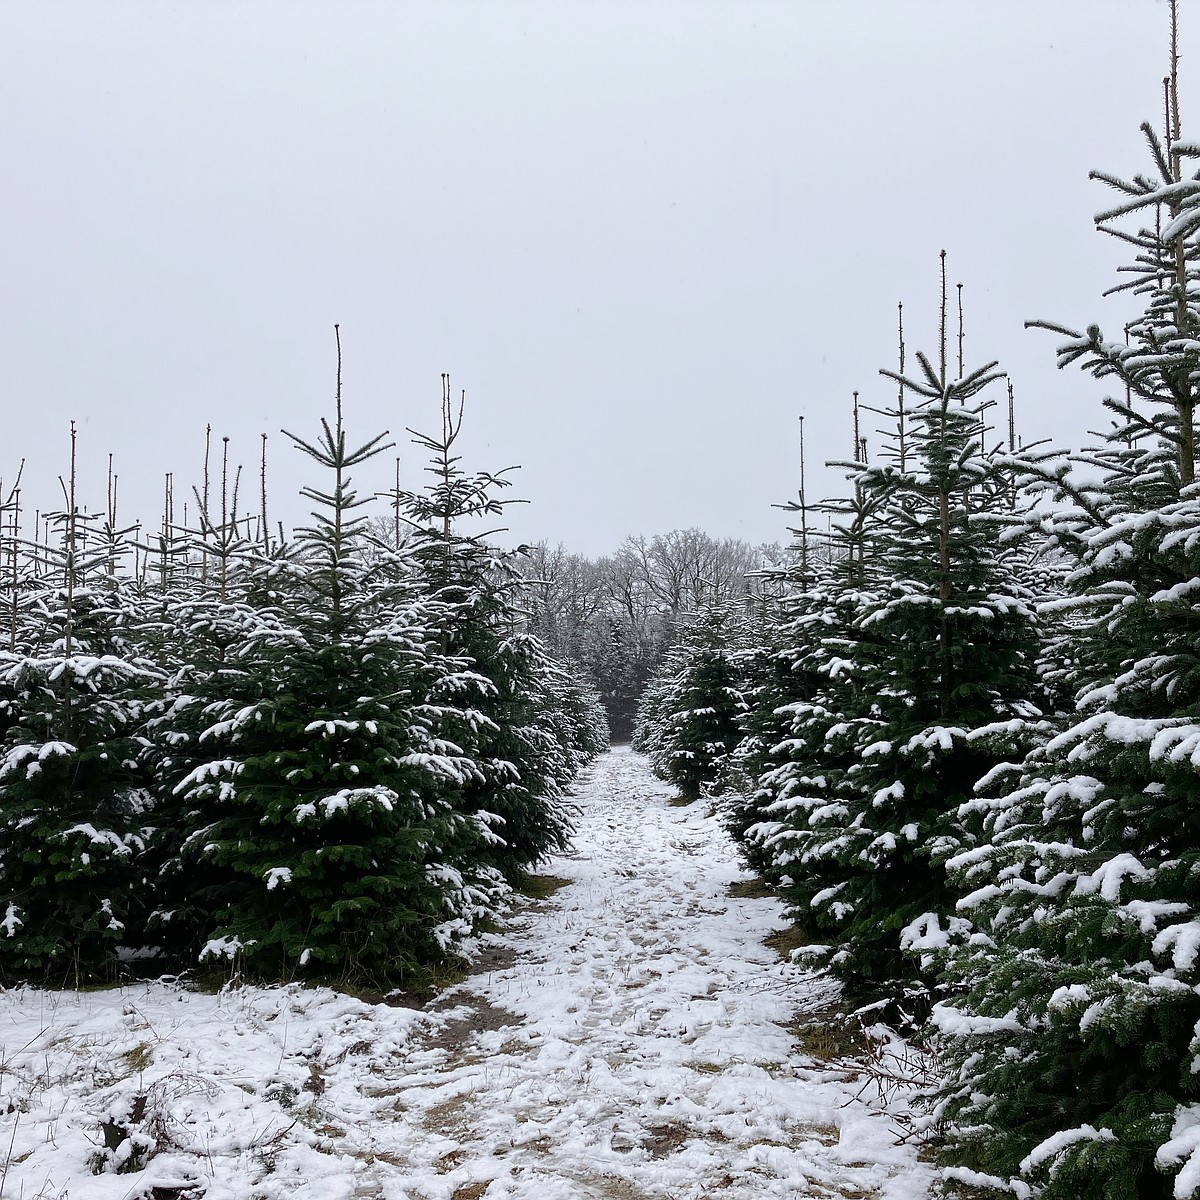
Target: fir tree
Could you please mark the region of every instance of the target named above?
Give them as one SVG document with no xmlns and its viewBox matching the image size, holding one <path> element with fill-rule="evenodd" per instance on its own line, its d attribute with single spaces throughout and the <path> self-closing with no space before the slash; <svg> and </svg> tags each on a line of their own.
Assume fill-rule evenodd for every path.
<svg viewBox="0 0 1200 1200">
<path fill-rule="evenodd" d="M 778 624 L 770 631 L 772 675 L 757 689 L 753 706 L 742 720 L 748 735 L 734 756 L 743 777 L 738 792 L 722 800 L 728 828 L 743 846 L 748 860 L 767 880 L 793 888 L 792 919 L 809 937 L 819 936 L 811 898 L 840 883 L 840 870 L 827 874 L 815 858 L 806 856 L 807 842 L 798 813 L 823 813 L 825 804 L 836 804 L 830 785 L 851 763 L 836 735 L 844 723 L 843 702 L 855 702 L 853 647 L 856 643 L 854 621 L 869 596 L 857 556 L 847 555 L 809 570 L 800 566 L 788 574 L 795 591 L 781 603 Z M 808 895 L 802 899 L 796 888 L 805 888 Z"/>
<path fill-rule="evenodd" d="M 312 527 L 299 532 L 292 559 L 262 564 L 269 578 L 257 588 L 275 602 L 254 607 L 241 644 L 230 648 L 206 695 L 179 711 L 187 725 L 203 725 L 195 741 L 206 756 L 175 784 L 174 792 L 202 823 L 190 831 L 178 855 L 205 882 L 208 929 L 203 955 L 232 956 L 254 974 L 286 978 L 298 972 L 387 983 L 441 952 L 440 929 L 469 916 L 476 899 L 459 868 L 479 834 L 453 809 L 449 795 L 476 770 L 471 762 L 433 733 L 439 716 L 426 700 L 442 677 L 458 668 L 433 645 L 441 616 L 416 590 L 403 558 L 363 553 L 367 530 L 348 472 L 384 450 L 383 434 L 351 449 L 342 422 L 340 347 L 336 417 L 312 443 L 289 434 L 298 447 L 333 476 L 329 489 L 307 488 L 304 494 L 318 505 Z"/>
<path fill-rule="evenodd" d="M 1061 501 L 1045 525 L 1075 565 L 1069 580 L 1078 647 L 1070 662 L 1079 706 L 1074 721 L 1044 746 L 983 784 L 971 809 L 982 843 L 951 858 L 949 867 L 964 895 L 958 910 L 974 924 L 944 955 L 946 977 L 966 993 L 946 1000 L 933 1014 L 952 1075 L 940 1102 L 954 1157 L 994 1176 L 997 1188 L 1032 1186 L 1047 1197 L 1182 1197 L 1196 1194 L 1200 1034 L 1196 947 L 1200 946 L 1199 757 L 1200 613 L 1194 600 L 1200 578 L 1200 496 L 1194 476 L 1194 413 L 1200 376 L 1196 349 L 1200 317 L 1200 176 L 1185 177 L 1183 166 L 1200 148 L 1181 141 L 1174 111 L 1165 143 L 1145 126 L 1154 171 L 1129 181 L 1099 174 L 1122 198 L 1097 224 L 1136 248 L 1126 287 L 1146 299 L 1146 312 L 1129 327 L 1129 342 L 1107 340 L 1097 325 L 1080 332 L 1060 326 L 1059 362 L 1123 384 L 1128 394 L 1104 401 L 1118 420 L 1105 445 L 1084 455 L 1078 481 L 1067 468 L 1033 464 L 1029 473 Z M 1136 214 L 1141 223 L 1132 230 L 1114 222 Z"/>
<path fill-rule="evenodd" d="M 994 743 L 1039 714 L 1028 701 L 1035 680 L 1037 640 L 1031 598 L 1014 573 L 1002 536 L 1011 524 L 1008 478 L 1001 459 L 982 445 L 982 404 L 975 399 L 995 377 L 994 364 L 953 380 L 943 354 L 937 367 L 919 355 L 922 377 L 901 382 L 919 402 L 898 418 L 893 452 L 879 465 L 849 463 L 855 485 L 845 562 L 818 579 L 792 619 L 800 642 L 794 665 L 809 678 L 808 695 L 778 710 L 788 725 L 776 752 L 782 760 L 759 777 L 761 820 L 747 835 L 769 853 L 801 926 L 828 943 L 833 965 L 850 981 L 895 995 L 916 973 L 901 951 L 901 931 L 948 896 L 936 855 L 962 839 L 955 811 L 1000 750 Z"/>
<path fill-rule="evenodd" d="M 137 937 L 146 899 L 142 857 L 150 831 L 152 799 L 139 761 L 142 748 L 141 723 L 146 703 L 163 676 L 138 650 L 140 609 L 135 591 L 102 571 L 110 550 L 87 546 L 88 519 L 80 512 L 75 499 L 75 433 L 72 427 L 72 469 L 65 489 L 66 509 L 55 518 L 61 537 L 58 549 L 44 548 L 45 560 L 55 577 L 45 579 L 15 627 L 2 683 L 10 720 L 0 751 L 0 865 L 4 912 L 0 928 L 0 970 L 5 980 L 48 979 L 63 984 L 113 976 L 118 947 Z"/>
<path fill-rule="evenodd" d="M 510 881 L 552 852 L 566 847 L 571 825 L 571 811 L 562 794 L 574 748 L 557 744 L 546 719 L 559 699 L 551 680 L 556 670 L 538 639 L 518 629 L 521 619 L 513 598 L 524 586 L 508 555 L 487 544 L 487 533 L 467 532 L 469 522 L 500 515 L 508 502 L 499 498 L 513 467 L 494 473 L 465 471 L 455 449 L 462 427 L 464 400 L 454 409 L 448 376 L 443 376 L 442 429 L 433 436 L 409 431 L 430 457 L 426 472 L 433 480 L 422 492 L 398 491 L 396 500 L 411 530 L 408 547 L 425 593 L 441 608 L 440 649 L 464 664 L 438 681 L 429 698 L 437 715 L 437 733 L 473 764 L 453 800 L 456 810 L 480 827 L 484 841 L 480 858 Z"/>
<path fill-rule="evenodd" d="M 645 694 L 634 745 L 648 753 L 658 775 L 678 788 L 683 799 L 696 799 L 714 785 L 742 737 L 741 718 L 747 710 L 741 656 L 748 644 L 744 616 L 734 603 L 715 603 L 700 609 L 679 642 L 667 655 L 660 677 Z"/>
</svg>

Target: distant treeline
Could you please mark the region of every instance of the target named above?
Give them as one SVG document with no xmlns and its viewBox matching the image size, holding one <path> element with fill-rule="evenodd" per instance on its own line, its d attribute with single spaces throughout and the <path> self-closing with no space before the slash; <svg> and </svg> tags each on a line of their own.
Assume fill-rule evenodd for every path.
<svg viewBox="0 0 1200 1200">
<path fill-rule="evenodd" d="M 638 705 L 646 684 L 690 617 L 707 604 L 734 601 L 752 606 L 774 585 L 763 580 L 762 571 L 782 564 L 788 552 L 773 544 L 755 546 L 737 539 L 715 539 L 694 528 L 650 537 L 628 536 L 614 554 L 593 559 L 542 543 L 530 547 L 519 568 L 530 585 L 521 599 L 532 631 L 558 658 L 575 664 L 598 693 L 607 713 L 614 742 L 630 741 Z"/>
</svg>

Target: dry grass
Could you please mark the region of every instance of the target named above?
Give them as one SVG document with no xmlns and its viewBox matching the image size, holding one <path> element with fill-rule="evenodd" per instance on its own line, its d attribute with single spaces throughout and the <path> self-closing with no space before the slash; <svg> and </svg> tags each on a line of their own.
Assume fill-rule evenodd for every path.
<svg viewBox="0 0 1200 1200">
<path fill-rule="evenodd" d="M 567 878 L 550 875 L 524 874 L 516 884 L 516 891 L 521 895 L 533 900 L 545 900 L 563 888 L 568 886 L 575 881 Z"/>
<path fill-rule="evenodd" d="M 756 876 L 752 878 L 735 882 L 729 885 L 728 893 L 731 897 L 739 899 L 771 899 L 777 896 L 776 890 L 768 883 Z"/>
<path fill-rule="evenodd" d="M 872 1044 L 863 1032 L 860 1024 L 844 1011 L 834 1008 L 829 1008 L 802 1016 L 789 1029 L 795 1038 L 802 1053 L 814 1059 L 830 1063 L 864 1059 L 872 1053 Z"/>
<path fill-rule="evenodd" d="M 796 926 L 790 926 L 764 939 L 764 944 L 775 952 L 785 961 L 791 961 L 792 953 L 812 943 Z"/>
<path fill-rule="evenodd" d="M 151 1061 L 153 1048 L 151 1044 L 144 1041 L 121 1056 L 130 1074 L 139 1074 L 144 1071 Z"/>
<path fill-rule="evenodd" d="M 677 1122 L 667 1122 L 647 1128 L 641 1143 L 653 1159 L 664 1159 L 679 1150 L 687 1141 L 696 1136 L 690 1128 Z"/>
<path fill-rule="evenodd" d="M 603 1190 L 600 1194 L 607 1200 L 643 1200 L 645 1194 L 627 1179 L 614 1175 L 604 1175 L 582 1179 L 585 1182 L 598 1183 Z"/>
<path fill-rule="evenodd" d="M 458 1095 L 450 1098 L 426 1110 L 421 1116 L 422 1122 L 426 1128 L 432 1132 L 459 1140 L 469 1135 L 471 1128 L 471 1121 L 469 1111 L 470 1096 Z"/>
<path fill-rule="evenodd" d="M 825 1146 L 833 1146 L 838 1144 L 840 1140 L 840 1131 L 836 1126 L 829 1124 L 813 1124 L 815 1125 L 804 1126 L 801 1132 L 805 1135 L 819 1142 Z"/>
</svg>

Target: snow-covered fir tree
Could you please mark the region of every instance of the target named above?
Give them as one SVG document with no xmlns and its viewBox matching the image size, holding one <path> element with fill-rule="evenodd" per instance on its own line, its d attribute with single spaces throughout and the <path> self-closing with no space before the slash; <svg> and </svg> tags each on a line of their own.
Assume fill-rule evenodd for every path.
<svg viewBox="0 0 1200 1200">
<path fill-rule="evenodd" d="M 750 708 L 742 720 L 747 735 L 734 753 L 731 774 L 734 787 L 721 799 L 726 825 L 742 846 L 750 864 L 772 883 L 807 887 L 809 899 L 840 881 L 840 872 L 823 877 L 815 859 L 807 859 L 799 876 L 794 870 L 805 850 L 795 842 L 797 805 L 821 812 L 821 797 L 833 804 L 832 780 L 849 765 L 836 733 L 843 726 L 842 695 L 855 696 L 853 646 L 858 642 L 853 623 L 870 594 L 857 552 L 841 554 L 810 569 L 795 566 L 786 574 L 793 591 L 782 600 L 774 623 L 768 632 L 765 659 L 750 687 Z M 792 919 L 810 938 L 819 939 L 816 912 L 794 895 Z"/>
<path fill-rule="evenodd" d="M 950 859 L 962 936 L 940 952 L 950 995 L 933 1013 L 950 1075 L 940 1108 L 954 1158 L 989 1177 L 998 1192 L 1053 1197 L 1190 1197 L 1200 1192 L 1200 825 L 1200 606 L 1200 490 L 1195 479 L 1194 412 L 1200 389 L 1200 177 L 1191 170 L 1200 148 L 1180 139 L 1175 105 L 1166 141 L 1144 126 L 1152 169 L 1130 180 L 1099 174 L 1120 196 L 1097 224 L 1135 247 L 1126 286 L 1144 299 L 1145 310 L 1121 340 L 1058 326 L 1060 366 L 1076 364 L 1122 389 L 1104 402 L 1117 419 L 1106 444 L 1079 457 L 1079 470 L 1031 468 L 1058 503 L 1044 520 L 1049 533 L 1073 562 L 1068 602 L 1078 642 L 1072 665 L 1078 706 L 1073 722 L 1043 747 L 984 782 L 963 817 L 977 823 L 981 844 Z"/>
<path fill-rule="evenodd" d="M 317 505 L 312 526 L 300 531 L 289 556 L 239 564 L 250 576 L 255 605 L 239 607 L 224 591 L 205 617 L 222 663 L 202 679 L 203 694 L 176 697 L 157 734 L 190 769 L 171 788 L 189 819 L 173 870 L 197 886 L 180 917 L 203 930 L 202 955 L 231 958 L 255 975 L 285 979 L 299 973 L 387 982 L 441 951 L 439 930 L 472 917 L 480 901 L 463 869 L 482 832 L 454 809 L 454 796 L 476 770 L 473 762 L 435 733 L 441 713 L 427 699 L 442 679 L 462 668 L 436 644 L 444 612 L 420 591 L 410 562 L 366 541 L 370 538 L 348 472 L 384 450 L 382 435 L 351 449 L 343 424 L 339 364 L 337 415 L 314 442 L 292 437 L 299 448 L 331 475 L 330 485 L 304 492 Z M 235 645 L 221 630 L 239 626 Z M 169 925 L 177 915 L 167 909 L 159 917 Z"/>
<path fill-rule="evenodd" d="M 724 825 L 741 848 L 750 866 L 765 878 L 777 883 L 778 872 L 774 854 L 764 851 L 762 840 L 749 838 L 749 830 L 762 824 L 766 808 L 776 799 L 773 789 L 760 785 L 760 780 L 780 752 L 782 711 L 789 705 L 812 695 L 811 680 L 798 665 L 799 654 L 790 631 L 791 600 L 778 602 L 775 611 L 764 613 L 759 638 L 740 656 L 746 709 L 740 719 L 742 737 L 728 757 L 718 783 L 719 807 Z M 777 583 L 786 586 L 788 572 L 782 569 L 775 577 Z M 801 594 L 805 596 L 810 573 L 802 572 Z"/>
<path fill-rule="evenodd" d="M 142 721 L 146 705 L 163 683 L 163 675 L 140 649 L 144 634 L 140 598 L 128 580 L 105 572 L 111 550 L 87 544 L 95 523 L 81 513 L 75 499 L 75 472 L 72 468 L 66 510 L 54 518 L 59 545 L 42 548 L 13 623 L 1 681 L 8 723 L 0 751 L 0 905 L 0 975 L 7 982 L 36 979 L 63 985 L 113 977 L 120 945 L 144 918 L 148 898 L 143 857 L 152 824 L 149 779 L 142 765 Z"/>
<path fill-rule="evenodd" d="M 916 405 L 897 415 L 896 440 L 880 464 L 850 463 L 855 492 L 844 528 L 845 559 L 813 577 L 788 614 L 798 698 L 775 708 L 777 740 L 752 795 L 759 821 L 740 818 L 757 857 L 768 857 L 802 928 L 827 947 L 831 962 L 849 981 L 894 993 L 915 973 L 901 949 L 901 931 L 917 916 L 947 899 L 945 877 L 933 858 L 946 844 L 959 844 L 957 808 L 1015 730 L 1040 714 L 1029 702 L 1035 688 L 1037 634 L 1031 596 L 1018 577 L 1003 535 L 1014 526 L 1009 479 L 1000 457 L 983 446 L 983 389 L 997 377 L 992 365 L 953 380 L 943 357 L 938 367 L 920 355 L 921 377 L 902 381 Z"/>
<path fill-rule="evenodd" d="M 87 515 L 75 502 L 73 468 L 66 512 L 46 519 L 61 533 L 58 547 L 19 539 L 12 496 L 1 505 L 5 641 L 0 670 L 0 979 L 71 981 L 111 977 L 133 958 L 177 967 L 223 958 L 258 979 L 308 977 L 388 984 L 453 951 L 506 901 L 520 875 L 567 841 L 572 811 L 565 791 L 579 770 L 607 745 L 607 724 L 595 690 L 551 655 L 527 627 L 511 556 L 457 527 L 462 519 L 499 512 L 500 476 L 465 474 L 452 450 L 461 419 L 445 404 L 446 438 L 421 441 L 435 449 L 434 483 L 424 492 L 393 495 L 396 530 L 407 519 L 409 538 L 373 534 L 349 474 L 384 451 L 385 434 L 351 447 L 343 423 L 339 342 L 337 412 L 313 440 L 287 435 L 329 481 L 302 493 L 316 505 L 312 524 L 290 540 L 266 535 L 266 459 L 257 528 L 238 513 L 239 470 L 230 468 L 226 438 L 216 493 L 211 493 L 208 456 L 192 529 L 174 524 L 170 481 L 160 535 L 135 541 L 115 524 L 115 477 L 111 476 L 108 518 Z"/>
<path fill-rule="evenodd" d="M 487 543 L 485 532 L 471 532 L 468 523 L 501 515 L 506 502 L 498 494 L 509 484 L 508 472 L 466 472 L 455 449 L 463 422 L 463 403 L 453 404 L 448 377 L 443 376 L 442 427 L 436 435 L 413 433 L 416 444 L 431 454 L 425 473 L 432 478 L 424 491 L 397 494 L 411 531 L 408 548 L 424 593 L 441 607 L 440 645 L 443 652 L 461 661 L 462 669 L 445 674 L 429 696 L 440 736 L 470 760 L 472 767 L 455 800 L 456 809 L 479 827 L 485 842 L 479 854 L 509 882 L 553 851 L 566 847 L 572 813 L 562 790 L 577 769 L 579 747 L 595 745 L 601 735 L 595 727 L 575 728 L 565 721 L 565 708 L 547 720 L 565 694 L 560 674 L 539 640 L 524 630 L 515 597 L 525 587 L 508 554 Z M 574 709 L 590 722 L 599 714 L 586 705 Z"/>
<path fill-rule="evenodd" d="M 683 799 L 695 799 L 713 787 L 743 735 L 740 722 L 747 709 L 743 658 L 752 646 L 744 603 L 721 602 L 703 606 L 695 615 L 644 695 L 634 736 L 634 746 L 648 754 L 657 774 L 678 788 Z"/>
</svg>

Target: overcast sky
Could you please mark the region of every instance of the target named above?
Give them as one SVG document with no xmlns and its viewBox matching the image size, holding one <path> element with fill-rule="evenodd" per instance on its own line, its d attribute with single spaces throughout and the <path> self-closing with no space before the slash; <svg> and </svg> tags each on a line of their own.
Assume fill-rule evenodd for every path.
<svg viewBox="0 0 1200 1200">
<path fill-rule="evenodd" d="M 935 347 L 939 249 L 948 249 L 951 283 L 965 283 L 967 363 L 999 358 L 1014 379 L 1021 432 L 1075 443 L 1101 421 L 1098 384 L 1053 368 L 1054 337 L 1021 328 L 1030 317 L 1121 327 L 1123 310 L 1100 298 L 1123 255 L 1091 226 L 1107 195 L 1086 173 L 1145 169 L 1139 122 L 1158 118 L 1168 55 L 1164 0 L 868 0 L 404 3 L 40 2 L 8 0 L 0 6 L 0 281 L 1 475 L 8 481 L 24 455 L 30 503 L 48 504 L 67 461 L 69 420 L 78 420 L 84 492 L 100 507 L 108 453 L 115 453 L 126 513 L 154 520 L 164 472 L 197 482 L 207 422 L 256 470 L 261 432 L 269 433 L 273 508 L 293 519 L 305 511 L 292 495 L 314 477 L 278 430 L 311 434 L 334 396 L 334 321 L 341 324 L 350 435 L 436 426 L 442 371 L 467 392 L 466 462 L 483 470 L 521 463 L 512 533 L 600 554 L 626 535 L 690 526 L 756 541 L 786 538 L 785 503 L 797 490 L 796 416 L 806 415 L 811 497 L 838 487 L 818 462 L 850 454 L 850 392 L 881 404 L 894 390 L 876 372 L 895 363 L 896 301 L 904 300 L 910 350 Z M 1193 99 L 1189 68 L 1200 32 L 1183 25 L 1184 135 Z M 390 487 L 394 457 L 358 479 L 365 491 Z M 421 455 L 402 444 L 405 484 L 418 479 Z"/>
</svg>

